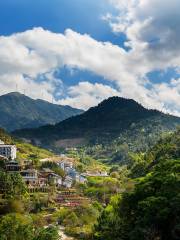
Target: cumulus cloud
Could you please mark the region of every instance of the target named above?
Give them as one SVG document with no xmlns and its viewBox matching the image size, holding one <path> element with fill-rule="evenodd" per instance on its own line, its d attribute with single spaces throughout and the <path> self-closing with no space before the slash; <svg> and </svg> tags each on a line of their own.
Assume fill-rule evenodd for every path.
<svg viewBox="0 0 180 240">
<path fill-rule="evenodd" d="M 77 108 L 80 106 L 84 108 L 84 109 L 88 109 L 88 108 L 96 105 L 102 101 L 103 100 L 108 98 L 112 96 L 119 96 L 120 94 L 121 93 L 114 89 L 109 86 L 97 83 L 93 84 L 88 82 L 80 82 L 78 85 L 72 86 L 69 89 L 68 93 L 69 97 L 66 98 L 59 101 L 60 104 L 67 105 L 71 104 L 70 105 Z"/>
<path fill-rule="evenodd" d="M 167 1 L 159 0 L 109 0 L 119 11 L 119 16 L 109 18 L 109 22 L 114 32 L 121 32 L 125 33 L 128 39 L 126 45 L 131 47 L 133 51 L 137 52 L 140 48 L 144 55 L 147 60 L 152 61 L 151 68 L 156 68 L 162 69 L 168 66 L 176 67 L 179 66 L 180 54 L 180 44 L 179 40 L 180 36 L 180 17 L 179 13 L 180 5 L 180 1 L 178 0 Z"/>
<path fill-rule="evenodd" d="M 39 82 L 33 81 L 35 80 L 29 77 L 26 77 L 19 73 L 13 74 L 9 73 L 11 74 L 6 74 L 0 75 L 0 94 L 5 94 L 9 92 L 18 91 L 19 91 L 28 95 L 33 98 L 42 98 L 46 100 L 51 101 L 52 99 L 52 94 L 54 90 L 54 85 L 50 83 L 47 79 L 47 81 Z"/>
<path fill-rule="evenodd" d="M 168 112 L 168 109 L 173 109 L 172 112 L 175 115 L 179 115 L 180 105 L 180 79 L 172 79 L 170 83 L 165 83 L 157 84 L 155 91 L 156 91 L 156 96 L 163 104 L 163 110 Z M 177 107 L 174 107 L 175 106 Z"/>
<path fill-rule="evenodd" d="M 36 28 L 22 33 L 18 33 L 8 37 L 0 37 L 0 79 L 3 79 L 3 75 L 6 74 L 7 79 L 9 75 L 9 79 L 12 83 L 12 87 L 14 88 L 14 82 L 12 76 L 16 77 L 19 88 L 24 89 L 26 81 L 26 85 L 33 81 L 34 86 L 29 94 L 32 96 L 38 89 L 43 88 L 49 100 L 49 93 L 52 93 L 56 83 L 47 78 L 40 82 L 34 81 L 40 76 L 44 74 L 46 77 L 48 72 L 52 73 L 56 69 L 66 65 L 73 68 L 84 69 L 89 70 L 111 81 L 115 81 L 119 88 L 124 86 L 128 88 L 129 84 L 137 88 L 138 84 L 133 75 L 129 74 L 129 70 L 126 65 L 128 61 L 127 54 L 125 50 L 109 43 L 99 42 L 87 35 L 82 35 L 70 30 L 66 30 L 65 34 L 57 34 L 40 28 Z M 46 82 L 46 87 L 44 82 Z"/>
<path fill-rule="evenodd" d="M 180 50 L 179 35 L 180 17 L 178 13 L 179 1 L 172 0 L 170 5 L 166 6 L 162 0 L 110 0 L 119 10 L 119 15 L 114 17 L 110 15 L 105 16 L 112 26 L 113 31 L 125 33 L 128 40 L 125 44 L 131 48 L 128 52 L 126 50 L 109 42 L 100 42 L 85 34 L 83 35 L 69 29 L 63 34 L 50 32 L 41 28 L 37 28 L 5 37 L 0 36 L 0 88 L 2 93 L 16 89 L 14 88 L 17 83 L 20 89 L 32 89 L 28 93 L 28 95 L 35 98 L 40 97 L 43 90 L 45 99 L 51 101 L 54 91 L 60 97 L 62 80 L 54 78 L 54 72 L 61 67 L 76 68 L 80 70 L 87 70 L 103 77 L 110 82 L 113 82 L 115 88 L 105 85 L 96 83 L 92 84 L 85 80 L 74 86 L 70 86 L 66 94 L 68 96 L 56 102 L 63 104 L 68 104 L 75 107 L 87 109 L 89 107 L 95 105 L 105 98 L 116 95 L 134 99 L 141 103 L 148 108 L 155 108 L 180 115 L 179 96 L 180 96 L 179 79 L 174 79 L 169 82 L 159 84 L 151 83 L 147 77 L 147 73 L 159 69 L 163 71 L 170 67 L 179 69 L 180 65 Z"/>
</svg>

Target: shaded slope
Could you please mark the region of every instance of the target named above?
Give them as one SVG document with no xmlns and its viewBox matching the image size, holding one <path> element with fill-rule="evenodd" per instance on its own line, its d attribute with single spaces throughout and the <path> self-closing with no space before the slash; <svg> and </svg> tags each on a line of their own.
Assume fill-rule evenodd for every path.
<svg viewBox="0 0 180 240">
<path fill-rule="evenodd" d="M 56 140 L 71 139 L 84 138 L 90 143 L 94 144 L 101 143 L 105 143 L 109 142 L 127 132 L 126 141 L 132 134 L 131 128 L 134 128 L 134 132 L 136 129 L 136 125 L 141 132 L 141 128 L 147 129 L 150 125 L 149 133 L 150 135 L 153 131 L 153 125 L 155 126 L 155 130 L 157 133 L 158 129 L 161 131 L 167 130 L 168 131 L 174 130 L 177 125 L 180 124 L 180 118 L 164 114 L 158 111 L 145 109 L 145 108 L 133 100 L 125 99 L 117 97 L 113 97 L 104 101 L 97 106 L 90 109 L 86 112 L 78 116 L 72 117 L 66 120 L 55 125 L 56 126 L 49 125 L 35 129 L 15 131 L 14 134 L 19 137 L 24 137 L 32 140 L 36 139 L 40 140 L 42 144 L 47 145 L 52 145 Z"/>
<path fill-rule="evenodd" d="M 54 124 L 74 115 L 82 113 L 83 111 L 69 107 L 70 106 L 63 106 L 52 104 L 48 102 L 41 100 L 34 100 L 20 93 L 15 92 L 11 93 L 1 96 L 0 97 L 0 127 L 1 127 L 9 131 L 12 131 L 16 129 L 27 128 L 32 128 L 37 127 L 48 124 Z"/>
</svg>

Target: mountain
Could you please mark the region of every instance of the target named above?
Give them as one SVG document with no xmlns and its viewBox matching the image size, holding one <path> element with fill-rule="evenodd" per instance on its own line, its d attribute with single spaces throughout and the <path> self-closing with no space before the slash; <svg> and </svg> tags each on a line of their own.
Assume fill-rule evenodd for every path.
<svg viewBox="0 0 180 240">
<path fill-rule="evenodd" d="M 49 102 L 41 100 L 34 100 L 24 95 L 17 92 L 13 92 L 5 95 L 0 96 L 0 127 L 1 127 L 9 131 L 12 131 L 17 129 L 26 128 L 35 128 L 43 125 L 50 124 L 54 124 L 75 115 L 81 114 L 84 111 L 77 109 L 72 108 L 69 106 L 63 106 L 49 103 Z"/>
<path fill-rule="evenodd" d="M 37 129 L 26 129 L 14 132 L 13 134 L 19 137 L 30 139 L 46 147 L 73 147 L 88 144 L 94 145 L 101 144 L 108 144 L 115 140 L 126 142 L 130 145 L 134 146 L 132 141 L 136 141 L 143 136 L 142 140 L 142 145 L 146 145 L 150 141 L 154 142 L 154 136 L 160 136 L 160 133 L 167 131 L 173 131 L 180 122 L 180 118 L 162 113 L 156 110 L 148 110 L 133 100 L 116 97 L 112 97 L 104 101 L 97 106 L 90 109 L 81 115 L 72 117 L 61 122 L 53 126 L 51 125 L 44 126 Z"/>
</svg>

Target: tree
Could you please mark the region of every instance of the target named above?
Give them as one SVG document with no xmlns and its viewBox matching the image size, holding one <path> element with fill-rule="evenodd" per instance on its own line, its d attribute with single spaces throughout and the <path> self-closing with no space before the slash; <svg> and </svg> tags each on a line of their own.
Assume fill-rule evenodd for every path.
<svg viewBox="0 0 180 240">
<path fill-rule="evenodd" d="M 99 219 L 98 225 L 96 226 L 95 239 L 103 240 L 104 239 L 109 240 L 113 239 L 122 240 L 149 240 L 153 239 L 172 240 L 180 239 L 180 196 L 179 192 L 180 186 L 180 159 L 175 160 L 175 159 L 168 160 L 162 159 L 152 171 L 143 178 L 140 179 L 133 192 L 128 193 L 124 193 L 117 203 L 113 205 L 111 204 L 107 207 Z"/>
<path fill-rule="evenodd" d="M 16 198 L 18 199 L 22 197 L 26 192 L 26 188 L 25 184 L 22 179 L 21 175 L 17 173 L 9 174 L 4 172 L 0 172 L 0 188 L 2 192 L 5 196 L 7 198 Z"/>
<path fill-rule="evenodd" d="M 33 226 L 33 223 L 31 218 L 27 216 L 19 214 L 8 214 L 4 216 L 3 216 L 0 221 L 0 240 L 59 240 L 59 237 L 58 232 L 56 227 L 50 227 L 46 228 L 42 227 L 40 228 L 36 228 L 36 226 Z"/>
<path fill-rule="evenodd" d="M 64 225 L 70 227 L 74 227 L 79 225 L 79 220 L 75 212 L 70 213 L 68 216 L 67 216 L 63 222 Z"/>
<path fill-rule="evenodd" d="M 59 240 L 60 238 L 56 227 L 49 227 L 47 228 L 41 228 L 37 234 L 37 236 L 33 239 L 36 240 Z"/>
<path fill-rule="evenodd" d="M 33 228 L 31 220 L 29 217 L 27 217 L 17 214 L 9 214 L 2 217 L 0 223 L 0 239 L 3 240 L 32 240 L 33 238 Z"/>
</svg>

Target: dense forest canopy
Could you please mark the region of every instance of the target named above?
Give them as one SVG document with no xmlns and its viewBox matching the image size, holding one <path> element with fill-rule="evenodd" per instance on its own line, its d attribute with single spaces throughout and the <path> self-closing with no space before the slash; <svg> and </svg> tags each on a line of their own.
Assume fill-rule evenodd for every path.
<svg viewBox="0 0 180 240">
<path fill-rule="evenodd" d="M 149 172 L 143 177 L 136 179 L 135 189 L 132 191 L 124 193 L 111 202 L 103 212 L 96 227 L 95 235 L 95 239 L 102 240 L 110 240 L 114 239 L 121 240 L 140 240 L 149 239 L 175 240 L 180 238 L 180 191 L 179 193 L 180 185 L 180 132 L 179 130 L 175 133 L 162 140 L 147 153 L 146 158 L 146 164 L 149 168 Z"/>
</svg>

